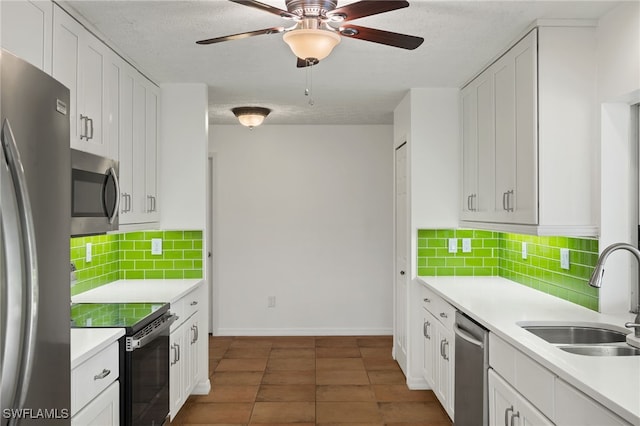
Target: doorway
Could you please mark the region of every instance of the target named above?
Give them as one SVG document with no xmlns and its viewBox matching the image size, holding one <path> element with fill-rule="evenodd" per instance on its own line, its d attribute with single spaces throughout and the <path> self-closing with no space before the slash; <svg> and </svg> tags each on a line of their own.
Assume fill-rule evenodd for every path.
<svg viewBox="0 0 640 426">
<path fill-rule="evenodd" d="M 407 143 L 405 142 L 396 149 L 395 154 L 395 258 L 394 285 L 394 357 L 404 372 L 407 373 L 407 338 L 408 314 L 407 310 L 408 278 L 408 210 L 407 153 Z"/>
</svg>

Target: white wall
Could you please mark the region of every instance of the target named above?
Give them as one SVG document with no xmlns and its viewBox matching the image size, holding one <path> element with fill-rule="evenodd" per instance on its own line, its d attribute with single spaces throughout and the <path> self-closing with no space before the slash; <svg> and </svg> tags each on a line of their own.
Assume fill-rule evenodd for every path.
<svg viewBox="0 0 640 426">
<path fill-rule="evenodd" d="M 219 297 L 217 306 L 219 329 L 214 333 L 226 335 L 392 334 L 392 243 L 393 139 L 392 126 L 299 126 L 264 125 L 251 131 L 239 125 L 210 127 L 210 152 L 216 152 L 217 205 L 213 208 L 217 219 L 217 291 Z M 268 296 L 276 296 L 276 308 L 267 308 Z"/>
<path fill-rule="evenodd" d="M 161 225 L 162 229 L 204 229 L 206 225 L 206 190 L 208 143 L 208 94 L 206 84 L 162 84 L 161 89 L 161 143 L 160 204 Z"/>
<path fill-rule="evenodd" d="M 631 105 L 640 101 L 640 2 L 627 2 L 615 8 L 600 20 L 597 32 L 598 48 L 598 91 L 600 102 L 600 183 L 601 227 L 600 250 L 612 243 L 622 241 L 635 243 L 637 236 L 637 202 L 638 198 L 636 177 L 637 169 L 637 158 L 633 154 L 637 149 L 637 141 L 633 140 Z M 608 262 L 600 294 L 600 312 L 619 313 L 629 310 L 630 305 L 630 287 L 637 279 L 637 269 L 629 254 L 621 253 L 612 256 Z"/>
</svg>

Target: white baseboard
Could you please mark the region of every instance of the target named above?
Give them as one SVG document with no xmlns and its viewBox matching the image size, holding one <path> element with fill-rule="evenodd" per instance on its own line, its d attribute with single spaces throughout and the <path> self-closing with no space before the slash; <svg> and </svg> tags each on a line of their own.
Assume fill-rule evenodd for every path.
<svg viewBox="0 0 640 426">
<path fill-rule="evenodd" d="M 211 384 L 209 379 L 206 379 L 206 380 L 198 382 L 198 383 L 194 388 L 192 392 L 192 394 L 197 395 L 208 395 L 211 389 Z"/>
<path fill-rule="evenodd" d="M 219 328 L 212 334 L 215 336 L 349 336 L 372 335 L 392 335 L 394 329 L 390 328 L 249 328 Z"/>
</svg>

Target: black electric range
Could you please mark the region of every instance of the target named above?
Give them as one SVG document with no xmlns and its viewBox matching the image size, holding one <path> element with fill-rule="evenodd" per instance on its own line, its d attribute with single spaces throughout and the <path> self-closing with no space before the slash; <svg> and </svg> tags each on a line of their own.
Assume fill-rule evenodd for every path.
<svg viewBox="0 0 640 426">
<path fill-rule="evenodd" d="M 71 326 L 77 328 L 124 328 L 126 334 L 120 340 L 120 424 L 125 426 L 136 425 L 159 426 L 168 423 L 169 409 L 169 336 L 170 326 L 178 318 L 169 312 L 169 304 L 161 303 L 79 303 L 71 306 Z"/>
</svg>

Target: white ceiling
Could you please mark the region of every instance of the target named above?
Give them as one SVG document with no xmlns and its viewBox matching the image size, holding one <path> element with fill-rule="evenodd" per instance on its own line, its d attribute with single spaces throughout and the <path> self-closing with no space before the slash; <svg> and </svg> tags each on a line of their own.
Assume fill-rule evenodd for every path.
<svg viewBox="0 0 640 426">
<path fill-rule="evenodd" d="M 264 124 L 392 124 L 393 111 L 408 89 L 422 87 L 460 87 L 519 35 L 536 19 L 597 19 L 618 3 L 610 1 L 446 1 L 410 0 L 410 7 L 353 21 L 354 24 L 424 37 L 423 45 L 412 51 L 344 37 L 331 55 L 312 70 L 313 107 L 304 94 L 308 70 L 295 68 L 296 59 L 282 39 L 282 34 L 265 35 L 205 46 L 195 44 L 196 40 L 291 24 L 275 15 L 224 0 L 191 1 L 67 1 L 62 4 L 91 27 L 156 82 L 205 82 L 209 88 L 209 115 L 211 124 L 230 124 L 237 123 L 230 109 L 236 106 L 256 105 L 271 108 L 272 112 Z M 284 0 L 262 0 L 261 1 L 285 10 Z"/>
</svg>

